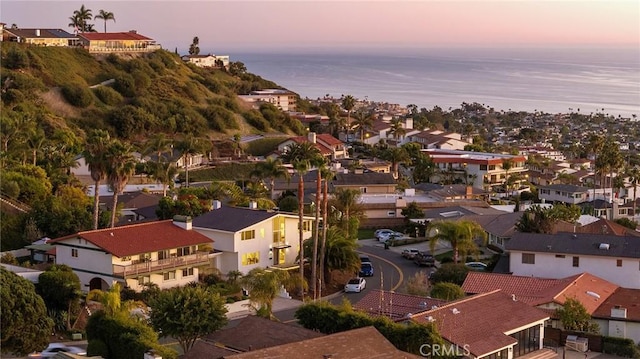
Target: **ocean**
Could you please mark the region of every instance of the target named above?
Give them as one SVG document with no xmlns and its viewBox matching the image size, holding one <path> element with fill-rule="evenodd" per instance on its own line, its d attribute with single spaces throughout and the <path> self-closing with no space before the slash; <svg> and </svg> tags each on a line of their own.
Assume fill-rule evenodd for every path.
<svg viewBox="0 0 640 359">
<path fill-rule="evenodd" d="M 574 111 L 584 114 L 599 113 L 630 118 L 634 115 L 640 115 L 640 49 L 562 49 L 423 49 L 419 50 L 401 49 L 375 51 L 297 51 L 253 53 L 231 53 L 231 61 L 243 61 L 248 71 L 299 94 L 303 98 L 315 99 L 327 95 L 337 97 L 347 95 L 379 102 L 397 103 L 404 106 L 412 104 L 429 109 L 438 106 L 445 110 L 459 107 L 464 102 L 470 103 L 477 102 L 493 108 L 497 111 L 540 111 L 548 113 L 566 113 Z"/>
</svg>

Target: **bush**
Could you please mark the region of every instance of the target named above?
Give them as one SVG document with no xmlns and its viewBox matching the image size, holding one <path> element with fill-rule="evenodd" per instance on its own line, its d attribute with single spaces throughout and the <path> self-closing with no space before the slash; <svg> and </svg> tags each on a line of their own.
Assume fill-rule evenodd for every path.
<svg viewBox="0 0 640 359">
<path fill-rule="evenodd" d="M 615 337 L 611 337 L 603 336 L 603 352 L 606 353 L 629 358 L 640 359 L 640 350 L 635 345 L 632 339 L 619 338 Z"/>
<path fill-rule="evenodd" d="M 437 283 L 444 282 L 454 283 L 458 285 L 462 285 L 470 269 L 463 264 L 445 263 L 434 273 L 431 279 L 433 283 Z"/>
<path fill-rule="evenodd" d="M 67 102 L 76 107 L 84 108 L 89 106 L 93 101 L 93 97 L 90 90 L 85 86 L 76 83 L 72 83 L 63 86 L 61 90 L 63 95 Z"/>
<path fill-rule="evenodd" d="M 136 95 L 135 88 L 136 84 L 134 79 L 131 75 L 127 74 L 122 74 L 115 77 L 114 89 L 119 92 L 122 96 L 127 97 L 133 97 Z"/>
<path fill-rule="evenodd" d="M 265 131 L 269 129 L 269 124 L 263 117 L 261 113 L 255 110 L 254 110 L 247 112 L 243 113 L 243 115 L 246 120 L 248 124 L 254 127 L 258 130 L 261 131 Z"/>
<path fill-rule="evenodd" d="M 119 104 L 123 101 L 122 95 L 110 87 L 106 86 L 99 86 L 99 87 L 92 89 L 97 98 L 102 102 L 107 105 L 111 105 L 111 106 Z"/>
<path fill-rule="evenodd" d="M 93 340 L 88 342 L 87 351 L 87 355 L 90 356 L 99 356 L 105 358 L 107 358 L 109 354 L 109 351 L 107 346 L 105 342 L 99 339 L 98 339 Z"/>
<path fill-rule="evenodd" d="M 26 52 L 22 47 L 18 46 L 14 46 L 9 49 L 6 55 L 6 57 L 3 62 L 3 66 L 12 69 L 18 69 L 25 68 L 29 67 L 29 58 Z"/>
</svg>

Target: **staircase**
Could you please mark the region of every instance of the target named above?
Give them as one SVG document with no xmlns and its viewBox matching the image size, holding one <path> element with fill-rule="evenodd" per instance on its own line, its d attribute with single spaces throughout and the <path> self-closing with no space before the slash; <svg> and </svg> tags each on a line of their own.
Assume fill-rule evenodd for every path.
<svg viewBox="0 0 640 359">
<path fill-rule="evenodd" d="M 281 286 L 280 291 L 281 292 L 277 295 L 280 297 L 288 299 L 292 299 L 292 298 L 288 292 L 284 287 L 285 286 Z"/>
<path fill-rule="evenodd" d="M 30 206 L 17 200 L 11 198 L 7 195 L 3 193 L 0 192 L 0 201 L 3 204 L 8 206 L 14 210 L 19 211 L 17 212 L 25 213 L 29 212 L 32 208 Z"/>
</svg>

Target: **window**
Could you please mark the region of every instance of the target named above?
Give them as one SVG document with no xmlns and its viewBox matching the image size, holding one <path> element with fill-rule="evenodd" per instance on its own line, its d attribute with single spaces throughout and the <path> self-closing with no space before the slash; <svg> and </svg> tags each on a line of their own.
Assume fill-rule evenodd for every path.
<svg viewBox="0 0 640 359">
<path fill-rule="evenodd" d="M 560 255 L 558 254 L 554 256 L 557 258 L 565 258 L 565 255 Z"/>
<path fill-rule="evenodd" d="M 303 224 L 303 231 L 311 231 L 311 221 L 304 221 Z"/>
<path fill-rule="evenodd" d="M 395 217 L 395 211 L 388 211 L 387 214 L 388 217 Z"/>
<path fill-rule="evenodd" d="M 150 276 L 140 276 L 142 277 L 138 277 L 138 284 L 141 285 L 148 283 L 150 283 Z"/>
<path fill-rule="evenodd" d="M 575 256 L 573 258 L 573 267 L 579 267 L 579 257 Z"/>
<path fill-rule="evenodd" d="M 178 248 L 177 251 L 177 255 L 178 257 L 192 254 L 196 252 L 196 246 L 192 246 L 190 247 L 186 247 Z"/>
<path fill-rule="evenodd" d="M 71 253 L 72 257 L 78 257 L 78 249 L 71 249 Z"/>
<path fill-rule="evenodd" d="M 247 240 L 254 239 L 255 237 L 255 230 L 250 230 L 246 231 L 243 231 L 241 234 L 241 240 Z"/>
<path fill-rule="evenodd" d="M 489 165 L 488 168 L 490 170 L 495 170 L 496 168 L 496 166 L 494 165 Z"/>
<path fill-rule="evenodd" d="M 161 260 L 169 258 L 169 251 L 167 250 L 162 250 L 164 251 L 159 251 L 157 252 L 158 260 Z"/>
<path fill-rule="evenodd" d="M 276 243 L 285 242 L 285 218 L 282 216 L 278 216 L 274 218 L 272 223 L 273 227 L 273 243 Z"/>
<path fill-rule="evenodd" d="M 122 258 L 121 256 L 121 261 L 131 261 L 131 257 L 129 256 L 123 256 Z"/>
<path fill-rule="evenodd" d="M 172 271 L 168 272 L 164 272 L 163 275 L 163 279 L 166 281 L 170 280 L 174 280 L 176 275 L 176 273 L 175 271 Z"/>
<path fill-rule="evenodd" d="M 616 266 L 618 267 L 622 267 L 622 259 L 617 259 L 616 262 Z"/>
<path fill-rule="evenodd" d="M 247 253 L 243 254 L 242 259 L 242 265 L 245 266 L 249 265 L 258 264 L 259 262 L 260 253 L 258 252 L 250 252 L 252 253 Z"/>
<path fill-rule="evenodd" d="M 190 268 L 186 268 L 182 269 L 182 277 L 194 276 L 194 268 L 192 267 Z"/>
<path fill-rule="evenodd" d="M 360 187 L 359 189 L 361 193 L 367 193 L 367 187 Z"/>
<path fill-rule="evenodd" d="M 535 254 L 533 253 L 522 253 L 522 263 L 525 264 L 535 264 Z"/>
<path fill-rule="evenodd" d="M 487 168 L 487 165 L 480 165 L 480 170 L 485 170 L 486 172 Z"/>
</svg>

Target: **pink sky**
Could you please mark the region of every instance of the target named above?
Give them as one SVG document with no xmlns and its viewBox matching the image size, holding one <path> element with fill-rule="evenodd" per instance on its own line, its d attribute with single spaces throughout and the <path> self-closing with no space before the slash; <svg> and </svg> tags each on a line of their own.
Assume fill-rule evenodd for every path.
<svg viewBox="0 0 640 359">
<path fill-rule="evenodd" d="M 73 12 L 83 4 L 97 14 L 100 9 L 114 12 L 117 21 L 107 23 L 107 31 L 127 31 L 133 29 L 156 40 L 168 49 L 186 50 L 194 36 L 200 37 L 200 48 L 218 53 L 233 51 L 291 48 L 372 47 L 428 47 L 573 46 L 609 46 L 640 47 L 640 1 L 633 0 L 623 1 L 552 1 L 548 0 L 496 1 L 471 0 L 463 1 L 268 1 L 85 1 L 19 1 L 1 0 L 0 5 L 0 20 L 10 26 L 14 23 L 23 28 L 59 28 L 72 31 L 67 25 Z M 95 28 L 101 32 L 104 24 L 97 19 Z"/>
</svg>

